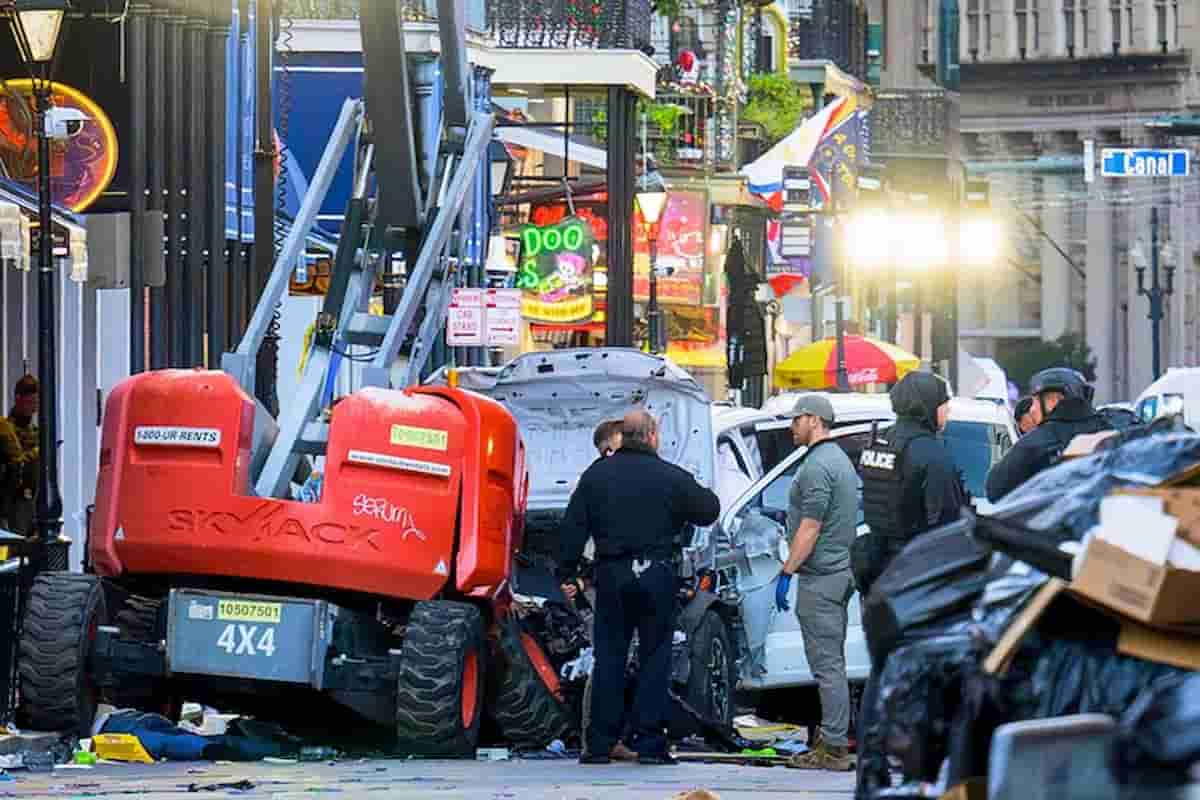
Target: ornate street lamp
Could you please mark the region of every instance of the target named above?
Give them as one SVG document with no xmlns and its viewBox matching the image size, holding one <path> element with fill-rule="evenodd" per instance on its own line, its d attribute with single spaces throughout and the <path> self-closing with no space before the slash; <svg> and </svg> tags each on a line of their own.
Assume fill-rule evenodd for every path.
<svg viewBox="0 0 1200 800">
<path fill-rule="evenodd" d="M 659 222 L 667 201 L 666 187 L 657 173 L 651 173 L 643 182 L 635 197 L 636 203 L 646 227 L 649 249 L 649 300 L 647 310 L 649 340 L 651 353 L 657 354 L 662 343 L 661 318 L 657 297 L 657 240 L 659 232 Z"/>
<path fill-rule="evenodd" d="M 502 197 L 510 191 L 514 169 L 512 160 L 504 143 L 494 139 L 489 143 L 491 197 L 496 198 Z"/>
<path fill-rule="evenodd" d="M 38 143 L 38 186 L 39 208 L 38 288 L 39 334 L 38 370 L 40 400 L 39 417 L 39 471 L 35 527 L 45 558 L 56 541 L 62 526 L 62 499 L 58 482 L 57 435 L 56 314 L 49 144 L 47 121 L 51 97 L 50 77 L 68 5 L 67 0 L 15 0 L 6 4 L 0 0 L 0 14 L 8 18 L 17 46 L 17 50 L 32 78 L 36 114 L 35 121 Z"/>
</svg>

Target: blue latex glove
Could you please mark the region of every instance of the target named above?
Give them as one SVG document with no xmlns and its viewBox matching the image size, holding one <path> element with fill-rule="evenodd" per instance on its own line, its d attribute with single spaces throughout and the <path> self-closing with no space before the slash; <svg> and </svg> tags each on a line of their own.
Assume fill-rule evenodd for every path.
<svg viewBox="0 0 1200 800">
<path fill-rule="evenodd" d="M 781 572 L 776 581 L 776 585 L 775 600 L 777 609 L 781 612 L 785 612 L 789 610 L 790 606 L 788 602 L 788 593 L 792 579 L 792 575 Z"/>
</svg>

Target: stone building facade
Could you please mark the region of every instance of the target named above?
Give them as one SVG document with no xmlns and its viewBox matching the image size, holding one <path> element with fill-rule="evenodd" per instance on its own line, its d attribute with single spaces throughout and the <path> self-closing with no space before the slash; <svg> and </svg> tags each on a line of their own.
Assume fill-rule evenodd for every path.
<svg viewBox="0 0 1200 800">
<path fill-rule="evenodd" d="M 1051 340 L 1069 331 L 1084 334 L 1098 361 L 1097 396 L 1101 402 L 1132 399 L 1152 380 L 1151 335 L 1147 299 L 1138 294 L 1136 267 L 1150 264 L 1150 208 L 1160 209 L 1160 267 L 1174 266 L 1174 288 L 1162 326 L 1163 366 L 1200 365 L 1200 329 L 1196 320 L 1200 281 L 1200 167 L 1188 178 L 1101 178 L 1098 165 L 1094 182 L 1084 182 L 1084 141 L 1093 140 L 1097 154 L 1103 147 L 1185 147 L 1200 155 L 1200 138 L 1166 136 L 1146 124 L 1169 115 L 1200 114 L 1200 3 L 1189 0 L 957 0 L 959 27 L 961 131 L 970 174 L 990 181 L 993 210 L 1005 221 L 1007 242 L 998 264 L 984 272 L 963 273 L 960 283 L 960 332 L 964 349 L 979 355 L 1001 355 L 1036 338 Z M 931 85 L 945 0 L 873 0 L 872 19 L 886 25 L 882 75 L 884 88 L 918 88 Z"/>
</svg>

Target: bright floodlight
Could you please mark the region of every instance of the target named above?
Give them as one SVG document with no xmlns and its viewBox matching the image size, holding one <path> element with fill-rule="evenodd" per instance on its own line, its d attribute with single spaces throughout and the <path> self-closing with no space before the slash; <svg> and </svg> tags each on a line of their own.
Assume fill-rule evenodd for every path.
<svg viewBox="0 0 1200 800">
<path fill-rule="evenodd" d="M 960 248 L 963 263 L 975 267 L 987 266 L 996 263 L 1000 256 L 1003 246 L 1003 231 L 999 222 L 989 218 L 972 218 L 964 221 L 961 230 Z"/>
<path fill-rule="evenodd" d="M 855 214 L 849 218 L 845 230 L 847 253 L 852 265 L 864 268 L 877 268 L 887 264 L 893 245 L 895 234 L 893 223 L 883 211 L 869 211 Z"/>
<path fill-rule="evenodd" d="M 936 216 L 929 214 L 915 214 L 902 217 L 896 223 L 896 244 L 900 255 L 899 262 L 904 266 L 914 269 L 925 269 L 945 265 L 948 259 L 948 249 L 943 222 Z"/>
</svg>

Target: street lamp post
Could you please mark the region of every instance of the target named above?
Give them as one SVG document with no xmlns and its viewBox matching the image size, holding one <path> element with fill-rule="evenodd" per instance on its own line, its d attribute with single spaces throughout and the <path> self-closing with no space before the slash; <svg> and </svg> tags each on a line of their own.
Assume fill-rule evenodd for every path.
<svg viewBox="0 0 1200 800">
<path fill-rule="evenodd" d="M 46 126 L 51 97 L 50 74 L 67 6 L 66 0 L 16 0 L 5 9 L 22 60 L 30 71 L 33 82 L 38 149 L 39 240 L 38 259 L 39 285 L 38 294 L 39 328 L 38 376 L 40 385 L 39 472 L 35 525 L 45 560 L 62 527 L 62 499 L 58 482 L 57 435 L 56 315 L 49 145 L 49 136 Z"/>
<path fill-rule="evenodd" d="M 1151 240 L 1151 286 L 1147 289 L 1144 284 L 1145 266 L 1136 267 L 1138 290 L 1138 295 L 1147 297 L 1149 301 L 1149 311 L 1148 318 L 1151 322 L 1152 346 L 1152 363 L 1153 377 L 1156 381 L 1161 376 L 1161 322 L 1165 314 L 1165 298 L 1173 294 L 1173 282 L 1175 267 L 1166 266 L 1166 286 L 1160 284 L 1159 261 L 1159 216 L 1157 207 L 1152 207 L 1150 212 Z"/>
<path fill-rule="evenodd" d="M 647 310 L 648 330 L 651 353 L 658 354 L 661 342 L 661 319 L 657 296 L 657 242 L 660 218 L 667 202 L 667 193 L 657 188 L 637 192 L 636 201 L 646 226 L 649 250 L 649 297 Z"/>
</svg>

